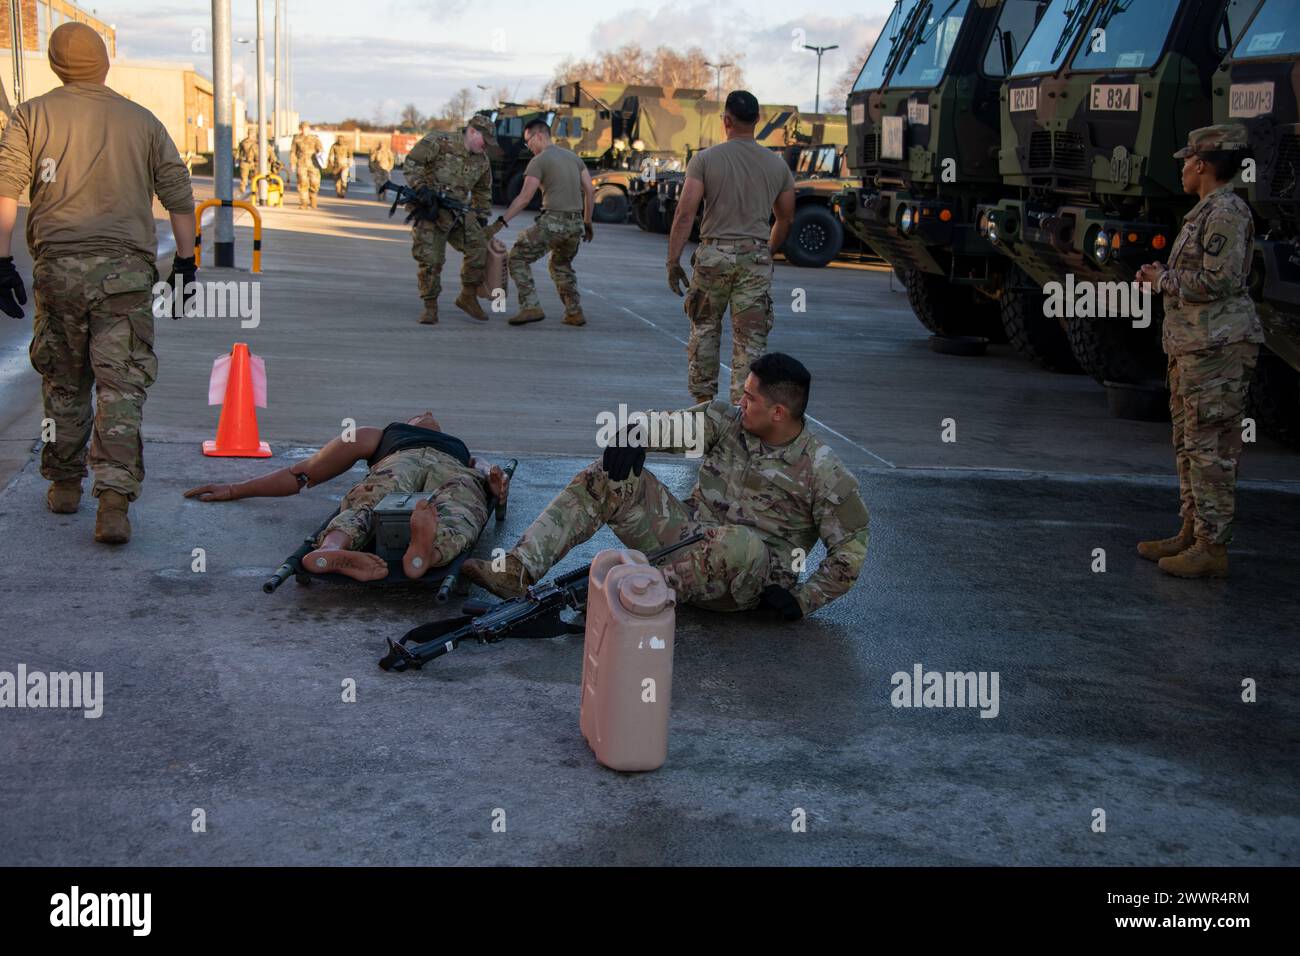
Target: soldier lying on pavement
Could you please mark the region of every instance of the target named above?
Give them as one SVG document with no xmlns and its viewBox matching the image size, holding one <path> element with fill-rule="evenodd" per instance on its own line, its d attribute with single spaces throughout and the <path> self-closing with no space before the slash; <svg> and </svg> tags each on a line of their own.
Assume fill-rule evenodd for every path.
<svg viewBox="0 0 1300 956">
<path fill-rule="evenodd" d="M 363 459 L 370 465 L 368 475 L 344 496 L 340 510 L 316 541 L 316 549 L 303 558 L 302 567 L 313 574 L 339 573 L 362 582 L 386 578 L 389 566 L 378 555 L 361 551 L 370 535 L 374 507 L 390 492 L 435 492 L 432 508 L 427 500 L 417 502 L 410 518 L 411 543 L 402 560 L 405 575 L 415 580 L 429 570 L 449 563 L 474 542 L 487 517 L 489 492 L 504 503 L 510 481 L 500 467 L 472 457 L 462 440 L 444 433 L 430 411 L 402 422 L 394 422 L 384 428 L 360 426 L 351 442 L 337 436 L 308 459 L 261 477 L 234 484 L 205 484 L 185 492 L 185 497 L 210 502 L 235 500 L 243 498 L 289 496 L 343 474 Z"/>
<path fill-rule="evenodd" d="M 647 449 L 685 454 L 686 441 L 653 432 L 639 448 L 623 440 L 578 474 L 528 528 L 497 571 L 488 561 L 466 560 L 463 575 L 500 597 L 518 597 L 576 545 L 587 540 L 606 523 L 625 546 L 647 551 L 703 530 L 707 540 L 678 554 L 662 568 L 679 601 L 715 610 L 732 611 L 758 607 L 790 620 L 798 619 L 846 592 L 856 580 L 867 552 L 868 514 L 854 477 L 810 431 L 803 420 L 811 379 L 806 367 L 788 355 L 772 352 L 752 362 L 739 408 L 720 402 L 704 403 L 674 415 L 695 415 L 703 430 L 703 456 L 695 487 L 683 503 L 643 466 Z M 797 571 L 820 537 L 828 552 L 815 573 L 799 584 Z"/>
</svg>

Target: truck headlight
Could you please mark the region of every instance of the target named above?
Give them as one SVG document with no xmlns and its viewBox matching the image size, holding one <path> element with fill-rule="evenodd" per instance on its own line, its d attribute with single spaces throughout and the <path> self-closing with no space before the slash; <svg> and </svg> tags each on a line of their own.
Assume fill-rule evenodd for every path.
<svg viewBox="0 0 1300 956">
<path fill-rule="evenodd" d="M 899 220 L 899 228 L 905 234 L 911 234 L 915 226 L 916 220 L 915 207 L 909 206 L 904 206 L 900 213 Z"/>
<path fill-rule="evenodd" d="M 1093 256 L 1099 264 L 1105 264 L 1110 256 L 1110 249 L 1111 237 L 1105 229 L 1101 229 L 1094 238 L 1093 249 Z"/>
</svg>

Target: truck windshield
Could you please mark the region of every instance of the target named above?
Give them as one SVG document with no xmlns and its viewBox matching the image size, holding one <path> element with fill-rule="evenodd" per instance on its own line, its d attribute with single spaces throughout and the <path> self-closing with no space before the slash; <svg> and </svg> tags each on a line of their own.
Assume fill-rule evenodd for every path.
<svg viewBox="0 0 1300 956">
<path fill-rule="evenodd" d="M 1088 10 L 1092 4 L 1092 0 L 1052 0 L 1050 6 L 1041 18 L 1016 62 L 1010 76 L 1014 77 L 1034 74 L 1055 72 L 1063 62 L 1084 22 Z"/>
<path fill-rule="evenodd" d="M 927 9 L 922 12 L 889 82 L 890 88 L 923 87 L 936 86 L 941 82 L 963 21 L 971 4 L 971 0 L 939 0 L 927 4 Z"/>
<path fill-rule="evenodd" d="M 1251 25 L 1234 50 L 1233 60 L 1294 55 L 1300 52 L 1300 22 L 1295 9 L 1295 0 L 1265 0 Z"/>
<path fill-rule="evenodd" d="M 901 30 L 912 10 L 920 0 L 901 0 L 895 6 L 885 23 L 853 87 L 853 92 L 878 89 L 883 85 L 886 66 L 890 59 L 894 46 L 902 44 Z"/>
<path fill-rule="evenodd" d="M 1180 0 L 1108 0 L 1100 5 L 1072 62 L 1072 67 L 1077 70 L 1143 69 L 1152 67 L 1160 57 L 1174 17 L 1180 6 Z"/>
</svg>

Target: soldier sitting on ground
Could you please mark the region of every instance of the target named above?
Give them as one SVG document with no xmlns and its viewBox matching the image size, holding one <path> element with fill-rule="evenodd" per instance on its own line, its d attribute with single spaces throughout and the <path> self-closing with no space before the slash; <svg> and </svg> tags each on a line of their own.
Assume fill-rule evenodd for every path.
<svg viewBox="0 0 1300 956">
<path fill-rule="evenodd" d="M 185 492 L 185 497 L 212 503 L 246 498 L 290 496 L 342 474 L 364 459 L 369 465 L 368 475 L 344 496 L 340 510 L 315 542 L 317 547 L 302 560 L 304 569 L 314 574 L 339 573 L 362 582 L 386 578 L 389 566 L 378 555 L 361 551 L 370 535 L 374 508 L 386 494 L 394 492 L 435 492 L 434 501 L 418 501 L 410 519 L 411 543 L 403 558 L 403 569 L 410 579 L 422 577 L 427 570 L 448 564 L 474 542 L 488 515 L 488 492 L 503 502 L 508 494 L 509 477 L 498 467 L 471 455 L 462 440 L 444 433 L 431 412 L 427 411 L 403 423 L 395 422 L 384 428 L 360 427 L 351 440 L 335 437 L 311 457 L 264 476 L 233 484 L 205 484 Z"/>
<path fill-rule="evenodd" d="M 806 367 L 788 355 L 772 352 L 752 362 L 739 409 L 719 402 L 701 404 L 677 414 L 694 415 L 703 431 L 703 457 L 694 489 L 683 503 L 643 466 L 647 449 L 685 453 L 684 428 L 672 437 L 652 433 L 640 448 L 625 439 L 606 448 L 603 456 L 579 473 L 528 528 L 497 571 L 493 562 L 467 560 L 463 575 L 500 597 L 515 597 L 544 576 L 570 549 L 591 537 L 606 523 L 625 546 L 646 552 L 703 530 L 706 541 L 680 552 L 662 568 L 681 602 L 724 612 L 758 607 L 789 620 L 798 619 L 848 591 L 858 576 L 868 548 L 868 514 L 854 477 L 808 429 L 804 417 L 811 379 Z M 798 583 L 798 571 L 820 537 L 827 554 L 810 579 Z"/>
</svg>

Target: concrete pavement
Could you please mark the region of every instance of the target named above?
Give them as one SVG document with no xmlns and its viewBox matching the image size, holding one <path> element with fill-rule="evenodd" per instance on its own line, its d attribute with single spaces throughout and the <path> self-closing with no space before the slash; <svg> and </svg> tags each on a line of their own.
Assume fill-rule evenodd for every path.
<svg viewBox="0 0 1300 956">
<path fill-rule="evenodd" d="M 548 321 L 523 328 L 476 322 L 453 309 L 459 258 L 449 255 L 439 326 L 421 327 L 407 232 L 357 186 L 345 204 L 323 192 L 321 211 L 268 210 L 258 326 L 223 318 L 159 323 L 160 376 L 146 408 L 148 481 L 133 514 L 137 538 L 121 550 L 92 543 L 93 512 L 55 517 L 42 509 L 43 482 L 29 462 L 0 496 L 0 587 L 6 595 L 0 669 L 103 671 L 104 715 L 94 721 L 64 710 L 0 710 L 0 863 L 723 863 L 1294 864 L 1300 833 L 1295 587 L 1300 504 L 1296 454 L 1264 440 L 1247 450 L 1232 579 L 1206 583 L 1171 580 L 1132 553 L 1137 538 L 1174 530 L 1176 494 L 1166 426 L 1116 421 L 1091 381 L 1039 371 L 999 348 L 980 360 L 935 355 L 886 271 L 777 267 L 775 347 L 795 354 L 813 370 L 813 426 L 858 476 L 872 513 L 872 544 L 863 578 L 849 596 L 795 627 L 683 608 L 679 616 L 670 760 L 652 775 L 619 775 L 596 766 L 577 729 L 580 637 L 464 648 L 417 673 L 385 674 L 375 666 L 385 639 L 439 614 L 427 591 L 289 585 L 267 597 L 259 582 L 335 504 L 349 478 L 289 499 L 206 506 L 180 497 L 193 483 L 243 478 L 291 461 L 338 432 L 344 417 L 378 425 L 429 406 L 477 452 L 521 456 L 507 521 L 480 544 L 506 546 L 594 451 L 598 411 L 684 405 L 686 318 L 662 278 L 663 237 L 607 226 L 577 260 L 588 327 L 566 328 L 544 270 L 535 270 Z M 214 433 L 218 409 L 206 406 L 207 370 L 237 340 L 267 359 L 270 407 L 258 415 L 278 458 L 268 462 L 202 459 L 197 444 Z M 999 712 L 892 707 L 892 675 L 922 670 L 998 672 Z M 694 478 L 691 464 L 661 458 L 650 466 L 682 495 Z M 564 562 L 572 568 L 615 540 L 605 532 Z M 939 441 L 943 417 L 956 418 L 958 442 Z M 808 312 L 790 313 L 794 289 L 806 290 Z M 35 438 L 38 409 L 14 417 Z M 796 810 L 807 811 L 807 833 L 791 832 Z M 357 703 L 341 700 L 347 678 L 357 681 Z M 1245 679 L 1257 684 L 1257 703 L 1241 701 Z M 192 571 L 194 548 L 204 548 L 206 572 Z M 203 809 L 208 831 L 193 833 L 194 810 Z"/>
</svg>

